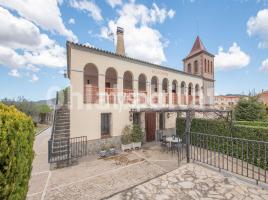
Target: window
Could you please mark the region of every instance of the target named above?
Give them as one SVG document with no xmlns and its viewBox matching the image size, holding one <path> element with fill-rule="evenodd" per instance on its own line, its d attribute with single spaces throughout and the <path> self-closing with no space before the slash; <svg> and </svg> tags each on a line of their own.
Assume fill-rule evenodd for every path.
<svg viewBox="0 0 268 200">
<path fill-rule="evenodd" d="M 101 135 L 102 137 L 109 136 L 110 134 L 111 118 L 111 113 L 101 113 Z"/>
<path fill-rule="evenodd" d="M 204 62 L 205 68 L 205 74 L 207 71 L 207 63 L 206 58 Z"/>
<path fill-rule="evenodd" d="M 198 60 L 194 61 L 194 73 L 197 74 L 198 72 L 198 61 L 196 61 Z"/>
<path fill-rule="evenodd" d="M 188 73 L 191 73 L 192 69 L 191 71 L 191 64 L 189 62 L 188 67 Z"/>
<path fill-rule="evenodd" d="M 213 64 L 211 60 L 211 74 L 213 74 Z"/>
<path fill-rule="evenodd" d="M 162 130 L 165 128 L 165 114 L 163 113 L 159 113 L 159 129 Z"/>
</svg>

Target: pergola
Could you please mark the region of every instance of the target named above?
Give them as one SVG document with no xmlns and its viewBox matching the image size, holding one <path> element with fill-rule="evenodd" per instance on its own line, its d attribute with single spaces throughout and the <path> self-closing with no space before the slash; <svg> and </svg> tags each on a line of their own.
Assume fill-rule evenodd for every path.
<svg viewBox="0 0 268 200">
<path fill-rule="evenodd" d="M 186 147 L 186 153 L 187 163 L 191 162 L 190 161 L 190 139 L 191 123 L 192 119 L 195 115 L 195 113 L 212 113 L 221 118 L 224 118 L 232 123 L 232 110 L 221 110 L 213 108 L 209 108 L 203 107 L 205 108 L 183 107 L 150 107 L 152 108 L 147 108 L 131 109 L 131 113 L 151 112 L 162 113 L 177 113 L 178 118 L 180 113 L 185 113 L 186 124 L 185 129 L 185 135 L 186 141 L 185 139 Z M 226 114 L 226 117 L 224 117 L 224 114 Z"/>
</svg>

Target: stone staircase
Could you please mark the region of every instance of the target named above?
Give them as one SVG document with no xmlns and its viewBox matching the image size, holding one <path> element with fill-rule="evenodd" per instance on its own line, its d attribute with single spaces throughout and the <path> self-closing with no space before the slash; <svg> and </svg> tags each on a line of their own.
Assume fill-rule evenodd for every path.
<svg viewBox="0 0 268 200">
<path fill-rule="evenodd" d="M 52 132 L 52 136 L 51 140 L 52 144 L 51 153 L 52 159 L 59 161 L 65 161 L 69 160 L 69 156 L 70 156 L 69 150 L 70 144 L 69 145 L 70 139 L 70 112 L 68 106 L 69 105 L 64 105 L 59 108 L 55 110 L 54 119 L 54 123 Z"/>
</svg>

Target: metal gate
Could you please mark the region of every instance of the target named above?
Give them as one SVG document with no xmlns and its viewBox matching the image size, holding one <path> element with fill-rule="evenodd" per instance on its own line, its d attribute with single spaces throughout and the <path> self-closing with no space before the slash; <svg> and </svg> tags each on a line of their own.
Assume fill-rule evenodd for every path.
<svg viewBox="0 0 268 200">
<path fill-rule="evenodd" d="M 48 162 L 51 163 L 56 163 L 65 161 L 69 161 L 74 158 L 79 158 L 87 155 L 87 137 L 85 136 L 80 136 L 82 137 L 77 137 L 65 139 L 60 139 L 54 140 L 50 139 L 48 142 Z"/>
</svg>

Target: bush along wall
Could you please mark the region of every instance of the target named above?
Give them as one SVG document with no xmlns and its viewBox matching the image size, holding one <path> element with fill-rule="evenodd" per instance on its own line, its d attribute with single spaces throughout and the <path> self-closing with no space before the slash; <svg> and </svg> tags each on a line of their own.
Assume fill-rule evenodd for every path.
<svg viewBox="0 0 268 200">
<path fill-rule="evenodd" d="M 264 143 L 252 142 L 248 142 L 245 140 L 241 140 L 243 139 L 268 142 L 268 127 L 249 126 L 243 125 L 238 125 L 234 123 L 232 127 L 227 121 L 221 120 L 216 120 L 198 119 L 196 118 L 192 120 L 191 129 L 191 142 L 194 146 L 198 146 L 206 149 L 218 151 L 233 157 L 241 159 L 257 166 L 268 169 L 268 159 L 265 160 L 265 150 L 268 157 L 268 146 L 265 147 Z M 177 121 L 177 131 L 180 138 L 185 130 L 185 119 L 180 117 Z M 224 136 L 236 138 L 241 138 L 237 140 L 233 139 L 231 140 L 224 137 L 215 137 L 212 135 Z M 199 133 L 204 133 L 207 135 L 199 134 Z M 260 159 L 257 158 L 260 157 Z"/>
<path fill-rule="evenodd" d="M 262 121 L 234 121 L 234 124 L 237 125 L 239 125 L 252 126 L 257 127 L 268 127 L 268 122 Z"/>
<path fill-rule="evenodd" d="M 34 125 L 30 117 L 19 111 L 15 107 L 11 106 L 9 107 L 5 105 L 0 103 L 0 199 L 7 200 L 12 200 L 25 199 L 27 194 L 28 188 L 28 183 L 30 178 L 32 162 L 34 157 L 33 144 L 35 133 Z"/>
</svg>

